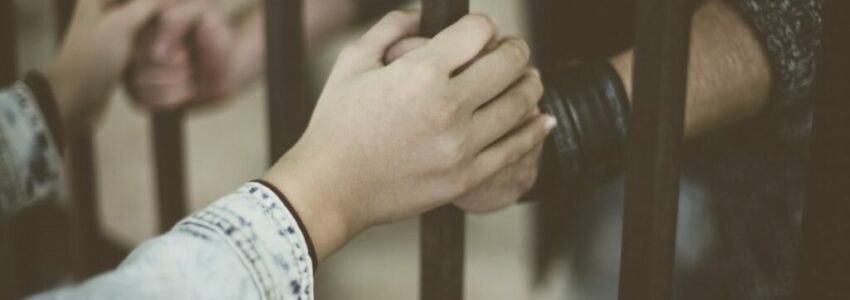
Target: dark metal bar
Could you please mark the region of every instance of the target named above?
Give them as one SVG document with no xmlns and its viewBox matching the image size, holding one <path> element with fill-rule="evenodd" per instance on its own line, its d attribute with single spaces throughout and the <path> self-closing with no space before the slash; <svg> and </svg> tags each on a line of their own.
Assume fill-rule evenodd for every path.
<svg viewBox="0 0 850 300">
<path fill-rule="evenodd" d="M 420 227 L 421 232 L 420 293 L 420 298 L 424 300 L 454 300 L 463 298 L 465 233 L 465 217 L 462 211 L 451 204 L 426 213 L 422 216 Z M 469 13 L 469 0 L 423 0 L 422 4 L 423 12 L 420 34 L 428 37 L 432 37 L 464 16 Z"/>
<path fill-rule="evenodd" d="M 14 4 L 14 0 L 0 0 L 0 88 L 6 87 L 14 81 L 17 75 L 16 38 L 16 29 Z M 11 299 L 15 296 L 13 289 L 15 285 L 15 276 L 12 241 L 11 229 L 9 223 L 0 217 L 0 298 L 5 299 Z"/>
<path fill-rule="evenodd" d="M 188 206 L 186 192 L 186 184 L 183 139 L 183 111 L 154 112 L 152 124 L 158 198 L 159 228 L 162 233 L 167 231 L 188 213 Z"/>
<path fill-rule="evenodd" d="M 101 230 L 99 219 L 99 208 L 97 204 L 97 191 L 94 143 L 91 131 L 86 131 L 72 134 L 68 140 L 68 161 L 70 173 L 71 192 L 73 203 L 75 226 L 75 236 L 73 243 L 75 261 L 74 270 L 79 279 L 97 274 L 100 270 L 96 267 L 99 259 L 97 246 L 100 239 Z"/>
<path fill-rule="evenodd" d="M 267 36 L 266 40 L 267 54 L 267 81 L 268 111 L 270 142 L 270 162 L 274 162 L 290 148 L 294 145 L 306 128 L 309 120 L 312 105 L 307 96 L 307 74 L 305 62 L 305 47 L 303 17 L 302 18 L 303 5 L 302 0 L 266 0 L 265 5 Z"/>
<path fill-rule="evenodd" d="M 850 184 L 850 119 L 850 59 L 847 55 L 850 51 L 850 2 L 842 0 L 829 0 L 824 3 L 823 47 L 820 53 L 814 95 L 814 116 L 812 138 L 811 167 L 801 233 L 800 256 L 795 294 L 795 299 L 850 299 L 850 195 L 846 189 Z"/>
<path fill-rule="evenodd" d="M 638 0 L 637 17 L 633 106 L 628 142 L 628 159 L 625 190 L 625 205 L 622 254 L 619 288 L 619 300 L 662 300 L 671 298 L 674 262 L 680 167 L 680 152 L 683 130 L 687 75 L 688 52 L 691 18 L 688 1 L 672 0 Z"/>
<path fill-rule="evenodd" d="M 17 45 L 16 22 L 14 4 L 14 0 L 0 0 L 0 86 L 4 87 L 15 81 L 17 77 Z"/>
</svg>

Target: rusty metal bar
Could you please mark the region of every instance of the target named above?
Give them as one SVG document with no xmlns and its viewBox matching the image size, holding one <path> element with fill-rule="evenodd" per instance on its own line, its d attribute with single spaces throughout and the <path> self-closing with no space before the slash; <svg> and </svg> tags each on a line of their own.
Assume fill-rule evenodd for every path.
<svg viewBox="0 0 850 300">
<path fill-rule="evenodd" d="M 801 231 L 800 256 L 795 294 L 795 299 L 850 299 L 850 195 L 846 189 L 850 184 L 850 84 L 850 59 L 847 55 L 850 51 L 850 3 L 844 0 L 829 0 L 824 3 L 823 47 L 820 53 L 814 95 L 814 115 L 812 139 L 811 166 Z"/>
<path fill-rule="evenodd" d="M 266 18 L 267 76 L 268 116 L 270 140 L 270 163 L 274 162 L 290 148 L 294 145 L 306 128 L 309 120 L 312 105 L 307 96 L 307 74 L 305 60 L 305 47 L 303 17 L 303 0 L 265 0 L 265 7 Z"/>
<path fill-rule="evenodd" d="M 424 300 L 458 300 L 463 298 L 465 234 L 465 217 L 462 211 L 451 204 L 426 213 L 422 216 L 420 227 L 421 232 L 420 293 L 420 298 Z M 428 37 L 432 37 L 461 18 L 469 12 L 469 0 L 422 0 L 422 27 L 419 34 Z"/>
<path fill-rule="evenodd" d="M 159 228 L 162 233 L 167 231 L 188 213 L 188 206 L 186 194 L 185 164 L 184 157 L 183 125 L 184 115 L 181 110 L 157 112 L 153 115 L 152 124 L 158 203 Z"/>
<path fill-rule="evenodd" d="M 633 114 L 628 135 L 628 160 L 626 176 L 622 258 L 619 288 L 619 300 L 662 300 L 671 298 L 673 278 L 680 167 L 680 150 L 682 141 L 687 77 L 688 49 L 691 24 L 691 17 L 688 1 L 672 0 L 638 0 L 637 11 Z"/>
</svg>

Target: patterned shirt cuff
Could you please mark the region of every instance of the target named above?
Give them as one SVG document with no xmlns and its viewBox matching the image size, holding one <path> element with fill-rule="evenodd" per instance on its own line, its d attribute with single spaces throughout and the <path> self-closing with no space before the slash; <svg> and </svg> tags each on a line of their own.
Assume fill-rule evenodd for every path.
<svg viewBox="0 0 850 300">
<path fill-rule="evenodd" d="M 36 102 L 36 96 L 26 84 L 20 82 L 7 89 L 0 91 L 0 213 L 9 214 L 23 207 L 45 199 L 54 194 L 58 191 L 62 162 L 55 140 L 50 133 L 49 126 L 43 113 Z"/>
<path fill-rule="evenodd" d="M 192 227 L 202 227 L 219 233 L 239 257 L 250 273 L 255 284 L 262 295 L 268 299 L 312 299 L 314 294 L 313 287 L 314 260 L 311 256 L 309 242 L 296 217 L 284 204 L 272 189 L 260 183 L 252 182 L 244 185 L 236 192 L 214 203 L 207 208 L 192 215 L 176 225 L 175 230 L 192 231 Z"/>
</svg>

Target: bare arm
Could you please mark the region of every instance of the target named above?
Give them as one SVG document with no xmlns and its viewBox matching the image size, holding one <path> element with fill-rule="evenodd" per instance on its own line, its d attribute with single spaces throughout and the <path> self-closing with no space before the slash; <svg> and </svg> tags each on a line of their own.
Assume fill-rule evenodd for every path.
<svg viewBox="0 0 850 300">
<path fill-rule="evenodd" d="M 707 3 L 696 12 L 693 20 L 685 124 L 685 138 L 692 138 L 755 114 L 764 107 L 767 102 L 773 80 L 767 53 L 749 24 L 735 8 L 723 1 L 714 0 Z M 623 80 L 627 90 L 631 95 L 633 50 L 630 50 L 611 59 L 613 65 Z"/>
</svg>

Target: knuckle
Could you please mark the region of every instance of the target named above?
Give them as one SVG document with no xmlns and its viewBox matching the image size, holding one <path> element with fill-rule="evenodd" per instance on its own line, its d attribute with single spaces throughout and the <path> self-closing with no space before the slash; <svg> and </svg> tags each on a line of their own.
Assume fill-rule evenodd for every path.
<svg viewBox="0 0 850 300">
<path fill-rule="evenodd" d="M 436 82 L 441 78 L 441 74 L 439 66 L 434 59 L 422 59 L 412 64 L 412 68 L 411 73 L 414 78 L 420 82 L 426 83 L 432 83 Z"/>
<path fill-rule="evenodd" d="M 439 101 L 440 106 L 431 113 L 430 119 L 430 123 L 440 132 L 445 131 L 453 127 L 457 110 L 455 105 L 448 101 Z"/>
<path fill-rule="evenodd" d="M 439 152 L 441 157 L 440 159 L 444 162 L 443 167 L 444 169 L 452 171 L 455 170 L 460 169 L 465 159 L 465 155 L 462 147 L 462 143 L 456 139 L 450 138 L 443 141 L 439 143 Z"/>
<path fill-rule="evenodd" d="M 476 29 L 481 30 L 482 33 L 488 36 L 493 36 L 496 32 L 496 25 L 490 16 L 482 14 L 470 14 L 465 17 L 467 21 L 471 23 Z"/>
<path fill-rule="evenodd" d="M 524 65 L 528 63 L 530 59 L 530 49 L 528 43 L 524 40 L 517 38 L 507 38 L 503 44 L 506 55 L 509 61 L 516 64 Z"/>
</svg>

